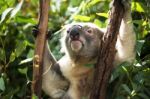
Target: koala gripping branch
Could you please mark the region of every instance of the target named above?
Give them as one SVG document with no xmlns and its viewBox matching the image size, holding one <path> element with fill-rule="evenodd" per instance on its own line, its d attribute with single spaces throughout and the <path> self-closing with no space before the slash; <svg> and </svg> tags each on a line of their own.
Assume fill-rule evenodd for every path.
<svg viewBox="0 0 150 99">
<path fill-rule="evenodd" d="M 92 90 L 90 95 L 90 99 L 106 99 L 106 95 L 107 87 L 109 80 L 110 75 L 113 67 L 113 63 L 114 57 L 116 52 L 115 47 L 116 42 L 122 18 L 123 18 L 124 8 L 123 4 L 120 2 L 123 0 L 113 0 L 112 5 L 112 7 L 110 13 L 110 20 L 107 29 L 107 31 L 103 38 L 103 43 L 101 43 L 100 48 L 102 48 L 99 52 L 99 57 L 97 63 L 95 67 L 96 68 L 95 71 Z"/>
<path fill-rule="evenodd" d="M 32 91 L 32 96 L 35 95 L 39 98 L 37 99 L 41 99 L 41 91 L 42 77 L 43 63 L 43 59 L 44 47 L 46 42 L 46 38 L 48 23 L 48 16 L 49 4 L 50 0 L 40 0 L 40 11 L 39 20 L 38 27 L 38 31 L 35 44 L 35 54 L 33 60 L 33 74 L 32 89 L 31 87 Z"/>
</svg>

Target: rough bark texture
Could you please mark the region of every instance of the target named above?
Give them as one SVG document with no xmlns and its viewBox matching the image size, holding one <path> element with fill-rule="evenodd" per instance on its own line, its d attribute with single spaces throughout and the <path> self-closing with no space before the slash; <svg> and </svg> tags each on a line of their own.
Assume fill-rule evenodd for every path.
<svg viewBox="0 0 150 99">
<path fill-rule="evenodd" d="M 38 29 L 39 30 L 37 36 L 35 44 L 35 53 L 33 61 L 33 75 L 32 90 L 32 96 L 34 93 L 37 97 L 38 95 L 38 99 L 41 99 L 41 89 L 42 79 L 42 75 L 43 65 L 42 67 L 43 57 L 44 47 L 46 42 L 46 38 L 48 23 L 48 15 L 49 5 L 50 0 L 40 0 L 40 16 L 39 20 Z"/>
<path fill-rule="evenodd" d="M 122 3 L 121 5 L 121 0 L 114 0 L 112 8 L 110 12 L 110 20 L 107 29 L 107 31 L 103 38 L 103 43 L 101 43 L 100 48 L 102 48 L 99 52 L 99 56 L 98 61 L 95 67 L 95 71 L 93 84 L 92 91 L 90 95 L 90 99 L 105 99 L 106 97 L 106 93 L 107 87 L 109 80 L 109 79 L 113 66 L 114 57 L 116 52 L 115 48 L 117 37 L 119 30 L 119 29 L 123 15 L 124 9 Z"/>
</svg>

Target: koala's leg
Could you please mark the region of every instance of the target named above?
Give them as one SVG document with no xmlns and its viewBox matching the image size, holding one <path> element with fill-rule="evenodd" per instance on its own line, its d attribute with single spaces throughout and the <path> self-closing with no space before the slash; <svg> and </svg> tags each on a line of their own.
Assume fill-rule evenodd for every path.
<svg viewBox="0 0 150 99">
<path fill-rule="evenodd" d="M 68 88 L 68 84 L 67 80 L 65 80 L 63 76 L 58 72 L 59 70 L 59 63 L 58 65 L 50 50 L 48 44 L 48 40 L 47 42 L 47 46 L 46 44 L 44 53 L 43 66 L 44 66 L 43 69 L 42 84 L 42 88 L 46 94 L 48 94 L 51 98 L 55 99 L 58 98 L 56 99 L 63 97 L 66 91 L 67 86 Z"/>
<path fill-rule="evenodd" d="M 132 62 L 134 60 L 135 56 L 135 47 L 136 37 L 134 32 L 132 20 L 131 13 L 131 0 L 124 0 L 125 2 L 124 1 L 125 11 L 124 16 L 122 20 L 121 25 L 119 32 L 118 38 L 117 40 L 116 47 L 117 51 L 115 59 L 115 64 L 118 64 L 125 61 Z"/>
</svg>

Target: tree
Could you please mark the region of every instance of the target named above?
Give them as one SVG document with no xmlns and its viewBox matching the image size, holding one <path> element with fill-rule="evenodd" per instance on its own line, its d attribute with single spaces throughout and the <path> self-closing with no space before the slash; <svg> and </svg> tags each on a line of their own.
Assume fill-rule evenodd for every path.
<svg viewBox="0 0 150 99">
<path fill-rule="evenodd" d="M 100 46 L 99 56 L 98 61 L 95 67 L 94 78 L 93 85 L 91 93 L 90 99 L 105 99 L 106 97 L 107 83 L 108 85 L 110 75 L 113 68 L 113 63 L 116 51 L 115 48 L 116 43 L 117 39 L 117 34 L 118 36 L 120 26 L 124 11 L 123 5 L 121 4 L 121 0 L 113 0 L 113 6 L 111 11 L 110 12 L 110 20 L 107 28 L 107 32 L 105 34 L 103 38 L 103 41 L 101 45 Z"/>
<path fill-rule="evenodd" d="M 40 15 L 38 27 L 37 37 L 36 38 L 35 53 L 33 61 L 33 73 L 32 88 L 32 92 L 33 96 L 34 94 L 38 96 L 38 99 L 41 99 L 41 88 L 42 82 L 43 66 L 43 59 L 44 49 L 46 45 L 45 42 L 46 44 L 46 38 L 48 37 L 46 37 L 48 29 L 48 18 L 49 4 L 50 0 L 40 0 Z"/>
</svg>

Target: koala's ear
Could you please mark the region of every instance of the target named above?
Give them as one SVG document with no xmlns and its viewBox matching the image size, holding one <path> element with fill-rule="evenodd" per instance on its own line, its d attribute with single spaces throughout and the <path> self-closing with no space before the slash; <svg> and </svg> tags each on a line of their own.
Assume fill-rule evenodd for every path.
<svg viewBox="0 0 150 99">
<path fill-rule="evenodd" d="M 99 37 L 102 38 L 105 32 L 105 30 L 104 29 L 100 29 L 96 28 L 96 32 Z"/>
</svg>

